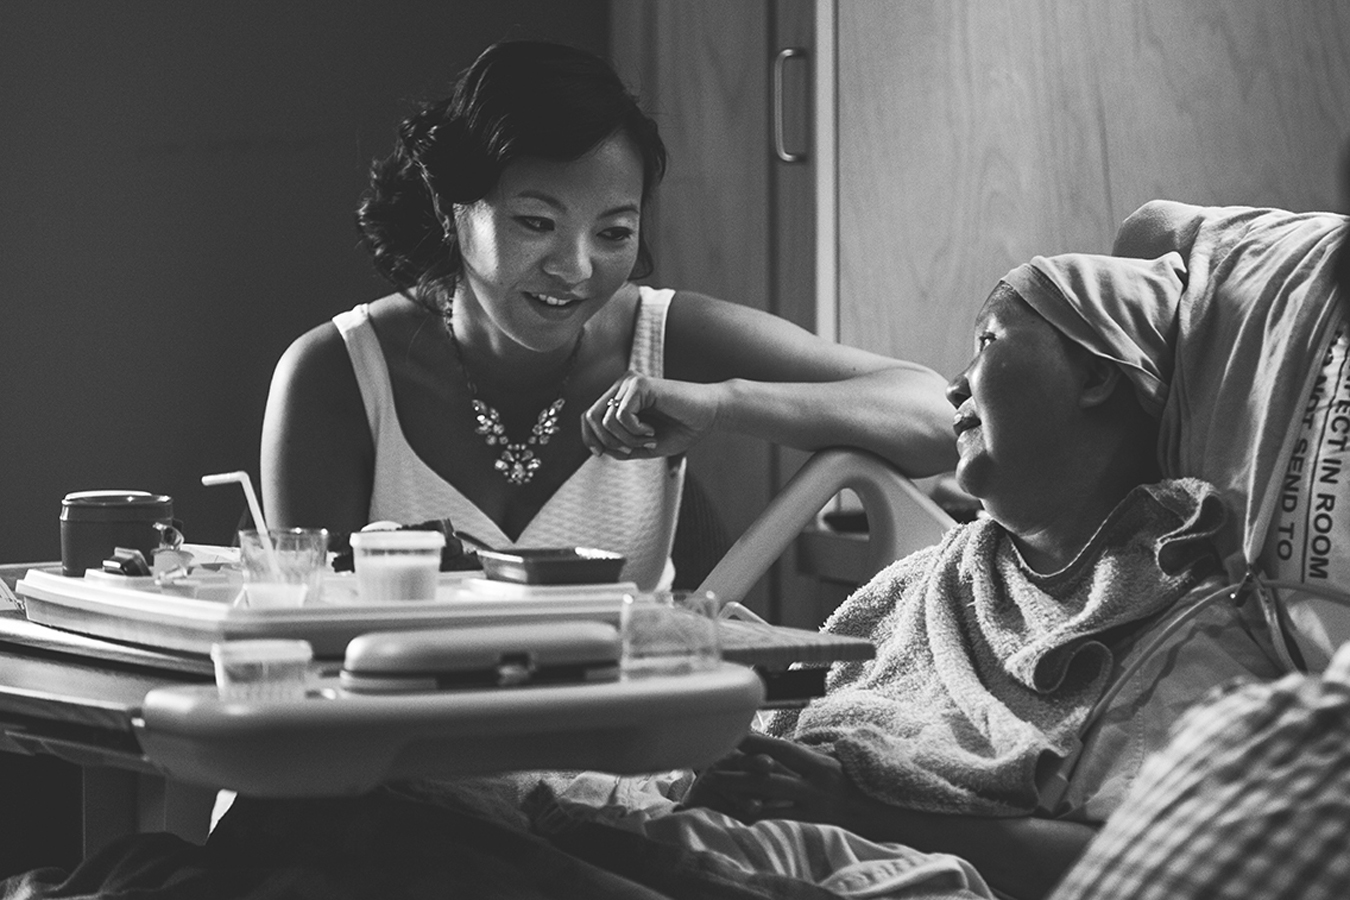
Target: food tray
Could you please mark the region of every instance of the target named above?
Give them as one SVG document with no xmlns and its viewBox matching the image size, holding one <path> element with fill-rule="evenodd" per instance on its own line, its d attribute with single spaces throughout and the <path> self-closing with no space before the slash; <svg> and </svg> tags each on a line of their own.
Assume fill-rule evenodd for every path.
<svg viewBox="0 0 1350 900">
<path fill-rule="evenodd" d="M 58 567 L 30 569 L 15 586 L 29 621 L 68 631 L 167 650 L 207 655 L 213 642 L 263 638 L 296 638 L 310 641 L 318 658 L 341 658 L 351 638 L 370 631 L 565 619 L 591 619 L 618 624 L 623 595 L 608 590 L 558 597 L 524 593 L 513 596 L 486 596 L 460 589 L 466 573 L 441 573 L 436 601 L 361 605 L 352 573 L 329 574 L 324 583 L 324 595 L 326 602 L 294 608 L 250 608 L 234 605 L 241 585 L 223 572 L 200 577 L 193 597 L 163 592 L 146 579 L 119 579 L 115 576 L 75 578 L 63 576 Z"/>
</svg>

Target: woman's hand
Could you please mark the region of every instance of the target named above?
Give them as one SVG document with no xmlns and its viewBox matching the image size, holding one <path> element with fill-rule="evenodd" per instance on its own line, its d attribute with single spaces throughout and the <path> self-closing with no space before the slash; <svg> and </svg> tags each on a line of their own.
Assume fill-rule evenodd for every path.
<svg viewBox="0 0 1350 900">
<path fill-rule="evenodd" d="M 923 812 L 887 804 L 869 797 L 854 785 L 833 757 L 789 741 L 753 734 L 743 740 L 737 751 L 701 774 L 685 798 L 686 806 L 705 806 L 746 822 L 769 818 L 788 819 L 839 826 L 875 841 L 903 843 L 921 851 L 953 853 L 966 858 L 988 881 L 1013 896 L 1032 898 L 1047 895 L 1095 835 L 1096 828 L 1081 823 L 1033 817 L 994 817 Z"/>
<path fill-rule="evenodd" d="M 737 750 L 700 772 L 684 798 L 683 805 L 690 807 L 704 807 L 746 821 L 753 821 L 764 816 L 763 801 L 749 791 L 741 775 L 767 776 L 777 768 L 771 757 L 763 754 L 748 753 Z"/>
<path fill-rule="evenodd" d="M 832 824 L 857 829 L 859 814 L 864 807 L 876 803 L 856 788 L 833 757 L 799 744 L 752 733 L 744 739 L 736 752 L 700 774 L 685 800 L 689 806 L 705 806 L 747 822 L 765 818 L 781 818 Z"/>
<path fill-rule="evenodd" d="M 594 455 L 606 454 L 623 459 L 634 459 L 672 456 L 684 452 L 714 428 L 719 401 L 719 386 L 660 379 L 629 372 L 605 391 L 581 417 L 582 439 Z"/>
</svg>

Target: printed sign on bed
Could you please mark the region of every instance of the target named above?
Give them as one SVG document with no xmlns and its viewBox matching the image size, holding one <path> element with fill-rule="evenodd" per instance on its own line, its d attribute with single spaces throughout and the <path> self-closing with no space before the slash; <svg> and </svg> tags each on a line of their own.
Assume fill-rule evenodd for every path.
<svg viewBox="0 0 1350 900">
<path fill-rule="evenodd" d="M 1343 327 L 1331 342 L 1303 408 L 1293 450 L 1282 479 L 1277 502 L 1260 560 L 1264 572 L 1272 579 L 1304 583 L 1313 591 L 1319 588 L 1350 590 L 1350 342 Z M 1350 612 L 1339 604 L 1310 596 L 1285 596 L 1285 602 L 1308 662 L 1317 669 L 1342 640 L 1350 639 Z"/>
<path fill-rule="evenodd" d="M 1346 332 L 1340 330 L 1331 344 L 1304 406 L 1295 443 L 1283 480 L 1262 556 L 1265 571 L 1274 578 L 1350 588 L 1350 360 Z"/>
</svg>

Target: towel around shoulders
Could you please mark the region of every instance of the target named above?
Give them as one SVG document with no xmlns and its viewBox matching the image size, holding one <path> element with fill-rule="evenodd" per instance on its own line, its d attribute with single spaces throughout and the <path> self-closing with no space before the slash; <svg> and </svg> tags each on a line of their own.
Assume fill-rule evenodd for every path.
<svg viewBox="0 0 1350 900">
<path fill-rule="evenodd" d="M 860 788 L 878 799 L 915 809 L 995 815 L 1027 814 L 1037 806 L 1036 769 L 1046 755 L 1062 758 L 1074 744 L 1089 710 L 1105 689 L 1115 661 L 1108 643 L 1120 630 L 1144 624 L 1173 606 L 1221 567 L 1211 542 L 1226 515 L 1219 494 L 1204 481 L 1180 479 L 1134 489 L 1116 508 L 1073 562 L 1057 573 L 1036 574 L 1023 563 L 1008 533 L 990 518 L 954 528 L 940 544 L 892 564 L 846 601 L 824 626 L 827 631 L 866 637 L 878 646 L 874 660 L 838 665 L 829 677 L 827 695 L 804 709 L 780 715 L 770 729 L 833 753 Z"/>
</svg>

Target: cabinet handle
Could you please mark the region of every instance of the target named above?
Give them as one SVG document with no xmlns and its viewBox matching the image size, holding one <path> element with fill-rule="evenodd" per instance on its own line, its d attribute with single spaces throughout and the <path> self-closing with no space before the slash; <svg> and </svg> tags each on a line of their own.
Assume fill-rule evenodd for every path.
<svg viewBox="0 0 1350 900">
<path fill-rule="evenodd" d="M 808 54 L 805 48 L 791 47 L 780 50 L 775 57 L 772 68 L 772 86 L 773 92 L 772 115 L 772 133 L 775 153 L 778 159 L 785 163 L 795 163 L 807 161 L 806 151 L 795 153 L 791 152 L 786 148 L 783 130 L 784 79 L 783 75 L 787 60 L 794 58 L 807 58 Z"/>
</svg>

